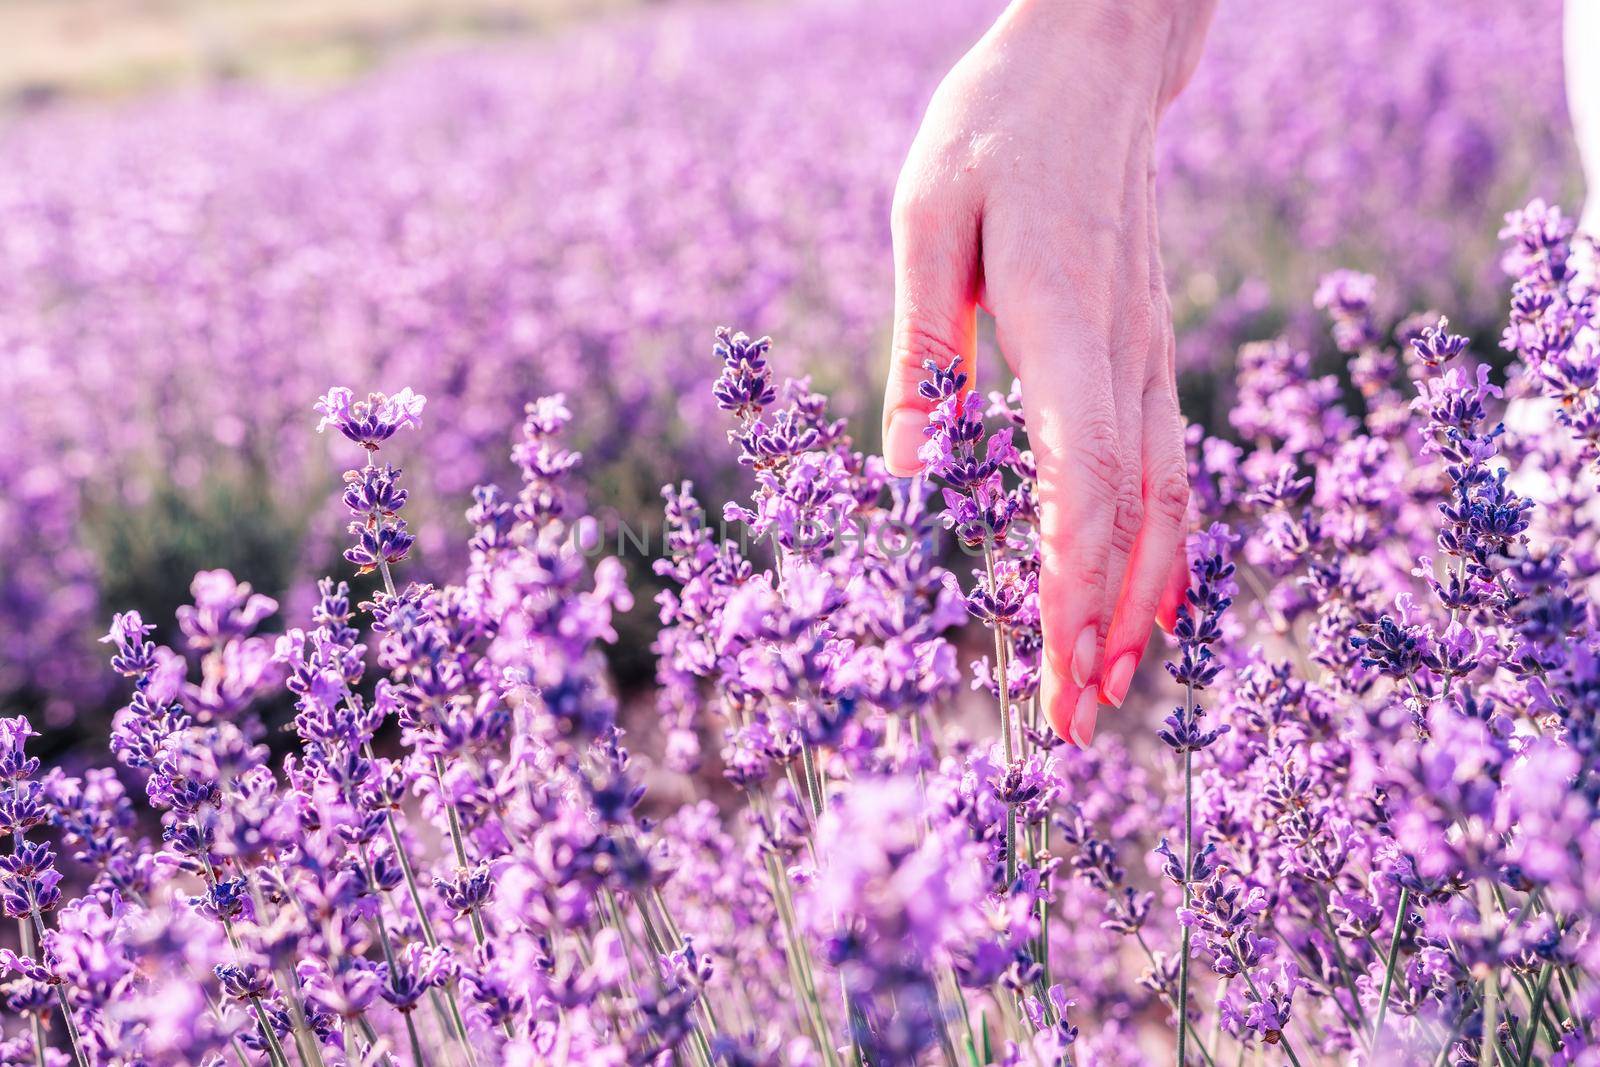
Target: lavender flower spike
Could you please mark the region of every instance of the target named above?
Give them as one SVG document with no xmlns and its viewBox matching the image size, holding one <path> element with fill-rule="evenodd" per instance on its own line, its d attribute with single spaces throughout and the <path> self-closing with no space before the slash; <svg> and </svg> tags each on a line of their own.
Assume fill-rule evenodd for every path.
<svg viewBox="0 0 1600 1067">
<path fill-rule="evenodd" d="M 365 400 L 357 400 L 350 389 L 336 386 L 318 400 L 314 409 L 323 415 L 316 428 L 321 432 L 329 426 L 336 428 L 347 438 L 372 451 L 405 426 L 419 426 L 421 413 L 426 401 L 408 387 L 392 395 L 370 392 Z"/>
</svg>

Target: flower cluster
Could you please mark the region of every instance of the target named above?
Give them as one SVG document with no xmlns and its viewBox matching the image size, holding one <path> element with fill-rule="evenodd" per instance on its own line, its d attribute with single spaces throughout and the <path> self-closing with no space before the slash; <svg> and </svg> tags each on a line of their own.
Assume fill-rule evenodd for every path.
<svg viewBox="0 0 1600 1067">
<path fill-rule="evenodd" d="M 365 401 L 354 400 L 350 390 L 341 387 L 330 390 L 315 406 L 323 416 L 317 427 L 319 433 L 332 425 L 346 438 L 364 447 L 368 458 L 361 468 L 344 471 L 342 500 L 352 519 L 347 530 L 358 539 L 344 554 L 345 559 L 357 566 L 359 575 L 381 570 L 388 595 L 396 595 L 389 568 L 405 559 L 415 540 L 398 513 L 407 501 L 407 491 L 399 487 L 400 469 L 387 464 L 380 467 L 374 462 L 381 444 L 407 425 L 419 425 L 425 399 L 407 388 L 391 397 L 372 392 Z"/>
<path fill-rule="evenodd" d="M 1286 339 L 1246 350 L 1231 436 L 1191 433 L 1196 519 L 1166 677 L 1138 678 L 1123 714 L 1085 749 L 1056 737 L 1041 711 L 1038 490 L 1017 388 L 980 400 L 959 364 L 928 366 L 927 473 L 900 481 L 859 449 L 808 380 L 778 380 L 770 342 L 719 330 L 713 395 L 748 487 L 713 526 L 688 481 L 666 488 L 654 710 L 617 692 L 606 653 L 633 601 L 619 562 L 599 556 L 566 397 L 529 403 L 509 455 L 520 484 L 472 490 L 465 567 L 454 582 L 426 583 L 406 573 L 398 473 L 375 455 L 422 410 L 420 395 L 327 393 L 316 410 L 367 458 L 342 493 L 361 541 L 347 561 L 382 578 L 369 600 L 333 577 L 288 610 L 223 570 L 197 574 L 170 648 L 138 612 L 115 615 L 105 641 L 130 693 L 110 729 L 115 770 L 40 759 L 26 718 L 0 719 L 0 907 L 17 932 L 0 953 L 5 1062 L 327 1065 L 385 1063 L 967 1065 L 1202 1063 L 1595 1064 L 1600 962 L 1591 927 L 1600 908 L 1600 529 L 1581 363 L 1593 346 L 1591 282 L 1570 266 L 1571 228 L 1538 204 L 1510 220 L 1515 368 L 1502 378 L 1437 314 L 1386 325 L 1375 281 L 1341 273 L 1321 289 L 1353 389 Z M 1173 706 L 1161 724 L 1133 711 Z"/>
</svg>

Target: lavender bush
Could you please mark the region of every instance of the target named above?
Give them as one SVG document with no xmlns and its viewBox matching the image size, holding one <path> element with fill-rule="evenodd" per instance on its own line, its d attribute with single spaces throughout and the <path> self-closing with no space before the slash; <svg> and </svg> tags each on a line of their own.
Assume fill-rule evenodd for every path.
<svg viewBox="0 0 1600 1067">
<path fill-rule="evenodd" d="M 1590 933 L 1600 884 L 1600 621 L 1594 605 L 1600 405 L 1593 285 L 1573 270 L 1571 224 L 1538 201 L 1507 218 L 1512 371 L 1502 379 L 1437 316 L 1380 328 L 1369 278 L 1335 274 L 1322 288 L 1355 400 L 1286 341 L 1248 347 L 1232 424 L 1247 447 L 1194 432 L 1191 582 L 1153 699 L 1173 709 L 1159 727 L 1130 717 L 1086 751 L 1062 744 L 1042 721 L 1034 473 L 1016 393 L 978 397 L 960 366 L 929 366 L 929 479 L 889 480 L 804 381 L 777 380 L 767 341 L 719 330 L 714 398 L 748 489 L 721 516 L 745 536 L 727 537 L 687 483 L 668 486 L 658 644 L 660 738 L 642 759 L 629 749 L 601 652 L 631 599 L 617 560 L 597 552 L 561 395 L 528 404 L 513 451 L 518 487 L 473 490 L 465 572 L 448 585 L 409 580 L 411 490 L 390 457 L 405 437 L 436 432 L 431 399 L 330 389 L 315 408 L 354 465 L 343 475 L 347 565 L 378 582 L 369 601 L 331 577 L 282 633 L 262 632 L 279 605 L 221 570 L 197 575 L 176 648 L 156 644 L 138 613 L 117 615 L 105 640 L 130 695 L 109 736 L 118 767 L 70 773 L 29 756 L 26 718 L 0 725 L 0 820 L 12 846 L 0 859 L 0 907 L 17 922 L 17 950 L 4 949 L 5 1063 L 1054 1065 L 1164 1063 L 1594 1064 L 1598 956 Z M 967 549 L 970 575 L 939 565 L 946 535 Z M 987 631 L 983 653 L 962 666 L 962 624 Z M 957 694 L 970 686 L 985 709 L 965 718 Z"/>
<path fill-rule="evenodd" d="M 304 401 L 334 380 L 408 382 L 431 399 L 433 430 L 417 440 L 416 573 L 442 578 L 466 562 L 456 501 L 474 485 L 511 477 L 501 438 L 528 400 L 557 390 L 581 398 L 571 432 L 597 505 L 638 518 L 662 481 L 690 474 L 717 504 L 739 485 L 720 447 L 697 345 L 706 321 L 762 322 L 848 417 L 871 413 L 891 302 L 887 216 L 892 183 L 928 93 L 998 7 L 964 0 L 896 0 L 868 3 L 728 6 L 646 13 L 538 42 L 411 59 L 340 89 L 315 94 L 239 86 L 111 106 L 68 103 L 12 122 L 0 136 L 0 408 L 7 412 L 0 490 L 0 692 L 66 718 L 105 693 L 91 664 L 94 621 L 134 603 L 165 624 L 194 569 L 230 565 L 304 618 L 309 581 L 336 560 L 342 518 L 320 505 L 328 458 L 301 432 Z M 1476 338 L 1498 329 L 1486 234 L 1494 214 L 1534 193 L 1557 196 L 1567 175 L 1556 1 L 1465 0 L 1441 15 L 1433 5 L 1382 0 L 1288 5 L 1272 0 L 1232 0 L 1222 8 L 1201 73 L 1164 128 L 1166 250 L 1187 359 L 1202 386 L 1240 340 L 1303 324 L 1304 296 L 1329 261 L 1379 268 L 1393 308 L 1461 307 L 1457 325 Z"/>
</svg>

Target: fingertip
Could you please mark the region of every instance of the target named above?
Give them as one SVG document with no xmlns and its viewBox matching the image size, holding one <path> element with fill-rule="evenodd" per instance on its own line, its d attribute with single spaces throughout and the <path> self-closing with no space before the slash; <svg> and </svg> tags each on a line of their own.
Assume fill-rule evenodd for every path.
<svg viewBox="0 0 1600 1067">
<path fill-rule="evenodd" d="M 1087 748 L 1094 736 L 1098 716 L 1099 700 L 1095 689 L 1076 686 L 1046 665 L 1041 679 L 1040 698 L 1051 726 L 1058 737 L 1080 748 Z"/>
<path fill-rule="evenodd" d="M 1099 695 L 1101 701 L 1113 707 L 1120 708 L 1125 699 L 1138 664 L 1140 654 L 1131 650 L 1121 654 L 1112 664 L 1101 683 Z"/>
<path fill-rule="evenodd" d="M 1169 636 L 1174 633 L 1178 613 L 1184 601 L 1188 587 L 1189 577 L 1188 561 L 1185 548 L 1180 547 L 1173 564 L 1172 571 L 1157 608 L 1156 615 L 1157 625 Z"/>
<path fill-rule="evenodd" d="M 1070 742 L 1076 703 L 1076 688 L 1069 689 L 1047 660 L 1042 666 L 1040 681 L 1040 701 L 1052 729 L 1060 739 Z"/>
<path fill-rule="evenodd" d="M 883 449 L 883 458 L 890 473 L 898 477 L 910 477 L 921 471 L 923 466 L 919 454 L 926 437 L 925 430 L 928 424 L 928 419 L 925 413 L 914 409 L 901 407 L 890 414 L 885 429 Z"/>
<path fill-rule="evenodd" d="M 1083 627 L 1074 643 L 1070 663 L 1070 672 L 1074 684 L 1079 687 L 1084 687 L 1089 684 L 1096 657 L 1098 640 L 1097 629 L 1092 623 Z"/>
<path fill-rule="evenodd" d="M 1099 699 L 1093 689 L 1085 689 L 1080 693 L 1074 709 L 1072 725 L 1069 731 L 1069 739 L 1081 749 L 1087 749 L 1092 741 L 1096 729 L 1099 706 Z"/>
</svg>

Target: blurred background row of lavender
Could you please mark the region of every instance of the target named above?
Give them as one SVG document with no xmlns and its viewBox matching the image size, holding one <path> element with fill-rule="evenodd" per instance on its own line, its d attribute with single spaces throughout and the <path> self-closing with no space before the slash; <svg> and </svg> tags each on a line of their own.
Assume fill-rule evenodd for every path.
<svg viewBox="0 0 1600 1067">
<path fill-rule="evenodd" d="M 395 6 L 387 23 L 312 20 L 210 18 L 202 63 L 138 7 L 68 0 L 101 36 L 66 62 L 13 65 L 0 159 L 0 702 L 64 722 L 107 697 L 92 640 L 114 608 L 167 622 L 197 569 L 224 566 L 278 596 L 335 567 L 340 533 L 325 442 L 307 433 L 310 401 L 334 381 L 362 390 L 409 384 L 428 396 L 429 431 L 406 444 L 421 573 L 449 574 L 471 486 L 507 475 L 505 430 L 532 396 L 570 389 L 594 501 L 634 519 L 658 512 L 657 486 L 689 472 L 716 498 L 728 475 L 721 421 L 710 413 L 706 337 L 718 322 L 773 333 L 872 444 L 891 297 L 887 207 L 901 157 L 932 86 L 999 9 L 995 0 L 890 0 L 634 7 L 626 3 L 464 4 L 450 18 L 421 0 Z M 1167 120 L 1162 151 L 1163 238 L 1180 335 L 1188 411 L 1200 420 L 1227 397 L 1232 353 L 1241 341 L 1299 329 L 1316 278 L 1335 265 L 1371 269 L 1394 308 L 1502 308 L 1491 243 L 1500 214 L 1535 194 L 1572 200 L 1579 186 L 1561 95 L 1559 3 L 1467 0 L 1444 7 L 1415 0 L 1224 0 L 1197 81 Z M 0 13 L 16 40 L 41 7 L 27 0 Z M 103 43 L 137 13 L 133 56 Z M 1482 337 L 1499 322 L 1457 322 Z"/>
</svg>

